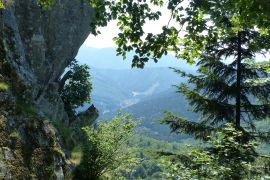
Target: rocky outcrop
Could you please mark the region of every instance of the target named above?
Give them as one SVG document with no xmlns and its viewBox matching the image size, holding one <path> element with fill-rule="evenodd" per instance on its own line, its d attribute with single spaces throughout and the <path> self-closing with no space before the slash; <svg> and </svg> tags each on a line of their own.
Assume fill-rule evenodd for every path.
<svg viewBox="0 0 270 180">
<path fill-rule="evenodd" d="M 0 179 L 63 179 L 67 174 L 65 158 L 57 132 L 53 126 L 53 122 L 58 121 L 68 121 L 61 98 L 58 93 L 58 82 L 65 68 L 76 55 L 79 48 L 89 34 L 91 17 L 91 10 L 88 6 L 86 0 L 55 0 L 53 6 L 48 10 L 44 10 L 38 6 L 36 0 L 15 0 L 10 2 L 5 10 L 0 10 L 0 86 L 2 82 L 8 85 L 9 89 L 0 89 Z"/>
<path fill-rule="evenodd" d="M 56 0 L 53 6 L 50 10 L 44 10 L 38 6 L 36 0 L 16 0 L 13 5 L 7 8 L 3 13 L 4 20 L 6 31 L 6 35 L 9 39 L 8 42 L 13 46 L 9 52 L 7 60 L 15 71 L 17 75 L 25 86 L 30 88 L 24 92 L 24 95 L 37 105 L 42 112 L 51 119 L 62 119 L 64 114 L 63 106 L 57 92 L 58 86 L 58 81 L 65 68 L 76 55 L 80 46 L 88 36 L 91 17 L 91 11 L 85 0 Z"/>
</svg>

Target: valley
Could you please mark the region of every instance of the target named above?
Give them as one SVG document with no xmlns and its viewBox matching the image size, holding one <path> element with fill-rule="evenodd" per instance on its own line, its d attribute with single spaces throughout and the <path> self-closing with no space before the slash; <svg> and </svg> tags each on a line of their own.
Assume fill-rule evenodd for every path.
<svg viewBox="0 0 270 180">
<path fill-rule="evenodd" d="M 123 63 L 122 57 L 115 56 L 114 52 L 112 48 L 98 49 L 91 48 L 87 51 L 87 47 L 82 47 L 77 58 L 80 63 L 86 63 L 91 67 L 90 72 L 93 85 L 93 89 L 91 95 L 92 103 L 96 106 L 99 111 L 99 116 L 98 121 L 111 119 L 119 113 L 128 113 L 132 115 L 132 117 L 140 122 L 139 129 L 139 133 L 155 139 L 173 142 L 174 141 L 180 142 L 184 138 L 190 137 L 186 135 L 181 135 L 171 134 L 168 126 L 166 125 L 160 124 L 160 120 L 164 115 L 164 111 L 169 111 L 184 117 L 196 121 L 198 116 L 190 111 L 190 108 L 187 102 L 182 95 L 176 92 L 174 85 L 176 85 L 186 81 L 170 69 L 168 67 L 175 67 L 190 72 L 195 72 L 194 66 L 188 65 L 180 61 L 169 55 L 160 61 L 164 63 L 149 63 L 148 66 L 143 69 L 131 68 L 130 59 L 127 58 Z M 86 104 L 80 110 L 86 109 L 91 104 Z M 86 53 L 91 51 L 91 56 L 87 56 Z M 131 58 L 131 54 L 127 57 Z M 87 57 L 90 61 L 86 61 Z"/>
</svg>

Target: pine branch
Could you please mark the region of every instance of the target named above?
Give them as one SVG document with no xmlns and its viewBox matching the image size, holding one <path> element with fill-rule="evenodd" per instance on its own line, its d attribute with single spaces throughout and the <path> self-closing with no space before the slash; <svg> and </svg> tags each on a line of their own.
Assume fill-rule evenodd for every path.
<svg viewBox="0 0 270 180">
<path fill-rule="evenodd" d="M 270 144 L 270 132 L 249 132 L 250 135 L 254 138 L 258 139 L 263 142 Z"/>
<path fill-rule="evenodd" d="M 229 78 L 236 73 L 236 70 L 232 64 L 226 64 L 221 61 L 220 58 L 217 57 L 215 53 L 213 55 L 205 54 L 203 55 L 201 59 L 198 63 L 197 65 L 205 69 L 209 69 L 212 73 L 220 77 L 224 77 L 222 78 L 227 79 Z"/>
<path fill-rule="evenodd" d="M 242 112 L 245 112 L 250 113 L 253 117 L 251 118 L 258 119 L 264 119 L 270 116 L 270 104 L 254 105 L 256 104 L 245 104 L 241 106 Z"/>
<path fill-rule="evenodd" d="M 246 81 L 243 86 L 243 91 L 247 94 L 249 94 L 263 100 L 265 99 L 269 99 L 270 97 L 269 93 L 270 91 L 270 79 L 267 78 L 265 81 L 259 80 L 254 80 Z"/>
<path fill-rule="evenodd" d="M 190 90 L 185 84 L 181 84 L 183 85 L 177 86 L 179 90 L 178 92 L 182 93 L 187 99 L 192 107 L 194 112 L 198 112 L 201 114 L 202 120 L 207 121 L 207 120 L 212 121 L 211 125 L 213 125 L 217 123 L 215 122 L 226 120 L 226 121 L 231 120 L 234 118 L 234 112 L 235 106 L 226 102 L 222 102 L 217 99 L 211 99 L 206 97 L 201 94 L 200 94 L 194 90 Z"/>
<path fill-rule="evenodd" d="M 215 130 L 215 128 L 206 125 L 202 123 L 198 123 L 189 121 L 183 118 L 177 116 L 171 113 L 167 112 L 162 120 L 162 123 L 168 124 L 170 127 L 172 132 L 179 133 L 183 133 L 195 136 L 195 138 L 205 140 L 207 140 L 208 136 L 210 136 L 211 132 Z"/>
</svg>

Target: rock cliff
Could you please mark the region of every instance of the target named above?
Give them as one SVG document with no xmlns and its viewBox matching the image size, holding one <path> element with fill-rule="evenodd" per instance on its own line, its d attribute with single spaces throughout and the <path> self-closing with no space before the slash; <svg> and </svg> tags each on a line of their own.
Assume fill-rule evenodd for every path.
<svg viewBox="0 0 270 180">
<path fill-rule="evenodd" d="M 65 157 L 55 129 L 51 122 L 58 121 L 68 121 L 61 99 L 58 93 L 58 82 L 65 68 L 76 55 L 79 48 L 89 34 L 91 17 L 92 12 L 85 0 L 55 0 L 53 6 L 48 10 L 44 10 L 38 5 L 36 0 L 7 0 L 7 5 L 5 9 L 0 11 L 0 38 L 1 42 L 0 47 L 0 85 L 7 84 L 8 89 L 0 89 L 0 178 L 9 179 L 63 179 L 68 173 L 68 168 L 65 162 Z"/>
</svg>

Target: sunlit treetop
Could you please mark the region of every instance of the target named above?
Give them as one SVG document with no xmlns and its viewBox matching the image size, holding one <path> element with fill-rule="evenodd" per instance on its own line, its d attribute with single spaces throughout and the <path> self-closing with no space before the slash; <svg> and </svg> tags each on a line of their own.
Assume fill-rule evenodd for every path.
<svg viewBox="0 0 270 180">
<path fill-rule="evenodd" d="M 37 2 L 43 9 L 48 10 L 53 4 L 54 0 L 37 0 Z"/>
<path fill-rule="evenodd" d="M 0 9 L 4 9 L 5 8 L 3 0 L 0 0 Z"/>
</svg>

